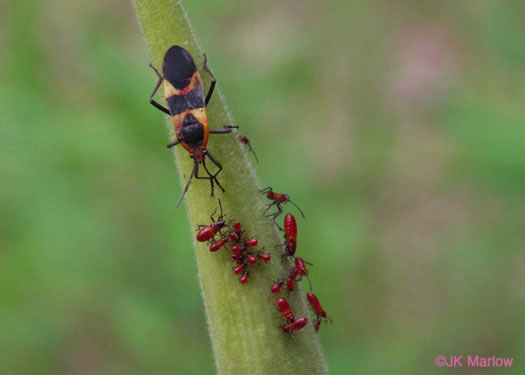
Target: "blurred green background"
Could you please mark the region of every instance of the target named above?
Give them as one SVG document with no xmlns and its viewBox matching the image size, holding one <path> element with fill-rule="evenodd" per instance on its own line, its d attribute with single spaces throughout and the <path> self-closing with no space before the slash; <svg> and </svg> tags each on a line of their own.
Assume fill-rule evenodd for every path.
<svg viewBox="0 0 525 375">
<path fill-rule="evenodd" d="M 261 184 L 290 194 L 308 216 L 299 222 L 300 252 L 313 263 L 311 279 L 318 297 L 335 322 L 319 332 L 331 374 L 381 374 L 478 373 L 471 369 L 437 369 L 433 357 L 474 354 L 515 357 L 511 371 L 491 369 L 482 373 L 525 373 L 525 345 L 525 22 L 524 1 L 419 2 L 313 1 L 220 2 L 204 0 L 184 4 L 236 121 L 251 140 L 261 162 L 256 168 Z M 8 0 L 0 4 L 0 374 L 213 374 L 214 368 L 185 210 L 174 207 L 181 191 L 171 153 L 164 148 L 168 138 L 162 114 L 146 103 L 155 81 L 132 5 L 126 1 L 84 2 Z"/>
</svg>

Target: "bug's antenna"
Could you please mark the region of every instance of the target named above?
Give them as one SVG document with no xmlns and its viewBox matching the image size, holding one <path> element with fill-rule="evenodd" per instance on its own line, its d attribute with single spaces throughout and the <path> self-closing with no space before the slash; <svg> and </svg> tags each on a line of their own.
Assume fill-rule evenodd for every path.
<svg viewBox="0 0 525 375">
<path fill-rule="evenodd" d="M 194 162 L 194 166 L 191 173 L 190 177 L 187 183 L 183 192 L 176 205 L 176 207 L 177 209 L 183 199 L 188 189 L 192 179 L 198 167 L 198 163 L 196 162 Z"/>
<path fill-rule="evenodd" d="M 305 216 L 303 212 L 299 207 L 299 206 L 294 203 L 293 201 L 289 200 L 287 200 L 291 203 L 298 209 L 304 219 L 305 217 Z"/>
</svg>

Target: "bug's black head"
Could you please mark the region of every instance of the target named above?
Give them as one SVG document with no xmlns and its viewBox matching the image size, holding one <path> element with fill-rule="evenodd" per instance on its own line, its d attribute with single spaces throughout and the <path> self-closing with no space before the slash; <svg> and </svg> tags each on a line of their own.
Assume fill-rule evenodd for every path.
<svg viewBox="0 0 525 375">
<path fill-rule="evenodd" d="M 170 82 L 176 89 L 182 89 L 188 85 L 194 73 L 197 69 L 191 54 L 185 49 L 177 45 L 174 45 L 168 49 L 164 56 L 163 71 L 164 78 Z"/>
</svg>

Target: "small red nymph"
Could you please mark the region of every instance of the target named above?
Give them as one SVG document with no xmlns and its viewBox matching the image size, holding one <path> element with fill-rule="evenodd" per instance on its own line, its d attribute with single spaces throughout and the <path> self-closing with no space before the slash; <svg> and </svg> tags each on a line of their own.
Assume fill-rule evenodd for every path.
<svg viewBox="0 0 525 375">
<path fill-rule="evenodd" d="M 291 256 L 295 254 L 297 243 L 297 226 L 295 218 L 292 214 L 286 214 L 284 220 L 285 244 L 285 251 L 286 255 Z"/>
<path fill-rule="evenodd" d="M 221 249 L 228 240 L 228 238 L 226 237 L 224 237 L 219 240 L 213 242 L 210 246 L 210 250 L 211 252 L 215 252 Z"/>
<path fill-rule="evenodd" d="M 294 331 L 300 330 L 301 329 L 307 325 L 308 321 L 309 320 L 305 317 L 300 317 L 284 326 L 282 326 L 283 331 L 286 333 L 290 333 L 290 334 Z"/>
<path fill-rule="evenodd" d="M 294 320 L 294 316 L 287 301 L 283 298 L 279 298 L 276 303 L 279 309 L 288 322 L 293 322 Z"/>
</svg>

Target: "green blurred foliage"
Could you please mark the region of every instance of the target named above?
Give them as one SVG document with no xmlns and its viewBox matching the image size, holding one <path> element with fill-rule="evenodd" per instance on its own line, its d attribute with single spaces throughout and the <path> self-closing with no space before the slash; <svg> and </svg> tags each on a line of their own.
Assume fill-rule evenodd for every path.
<svg viewBox="0 0 525 375">
<path fill-rule="evenodd" d="M 319 332 L 332 374 L 427 374 L 439 371 L 433 364 L 435 355 L 472 354 L 515 357 L 512 373 L 524 372 L 525 166 L 525 31 L 523 2 L 415 2 L 282 1 L 227 3 L 208 0 L 185 4 L 234 117 L 262 160 L 256 169 L 262 185 L 287 193 L 305 210 L 308 219 L 299 221 L 299 251 L 310 262 L 313 287 L 335 323 Z M 167 144 L 163 116 L 146 102 L 155 82 L 132 6 L 127 2 L 6 1 L 0 8 L 0 361 L 1 374 L 133 374 L 156 373 L 201 374 L 214 372 L 190 236 L 184 210 L 173 208 L 181 190 Z M 465 369 L 447 369 L 447 373 L 465 373 Z"/>
</svg>

